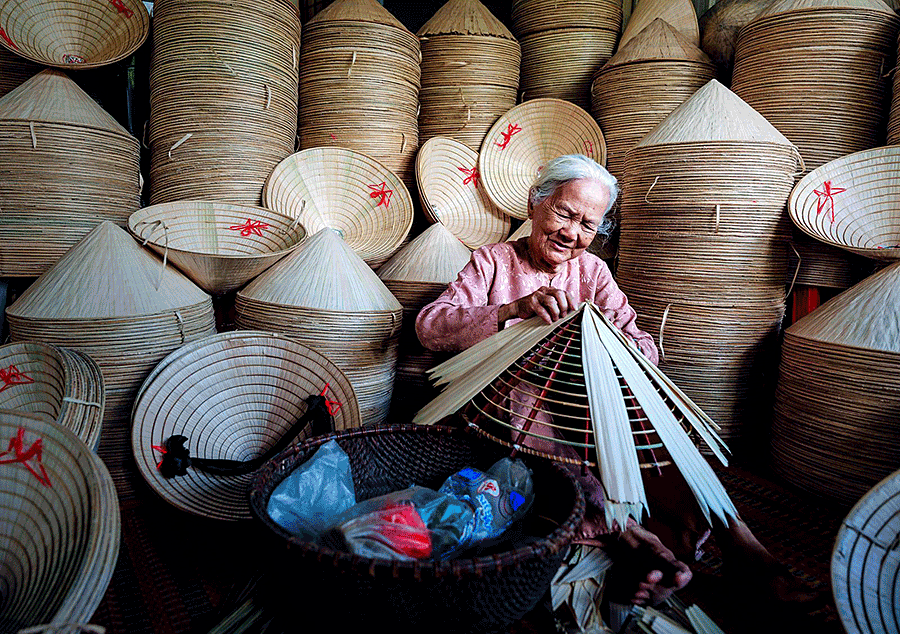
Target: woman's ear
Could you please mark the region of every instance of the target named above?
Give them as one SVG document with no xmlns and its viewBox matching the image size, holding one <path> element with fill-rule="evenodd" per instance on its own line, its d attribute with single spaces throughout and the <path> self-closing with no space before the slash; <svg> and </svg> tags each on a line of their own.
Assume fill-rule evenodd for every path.
<svg viewBox="0 0 900 634">
<path fill-rule="evenodd" d="M 532 199 L 533 187 L 529 191 L 527 199 L 527 219 L 533 219 L 533 208 Z"/>
</svg>

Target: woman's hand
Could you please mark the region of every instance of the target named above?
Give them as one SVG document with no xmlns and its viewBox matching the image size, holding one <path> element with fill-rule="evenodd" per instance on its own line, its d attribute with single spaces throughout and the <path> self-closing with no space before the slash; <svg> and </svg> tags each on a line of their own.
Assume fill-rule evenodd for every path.
<svg viewBox="0 0 900 634">
<path fill-rule="evenodd" d="M 576 309 L 577 305 L 572 296 L 563 290 L 544 286 L 532 293 L 513 302 L 501 306 L 498 312 L 498 326 L 502 327 L 507 320 L 514 318 L 525 319 L 534 315 L 540 316 L 545 322 L 549 324 L 565 316 L 570 312 Z"/>
</svg>

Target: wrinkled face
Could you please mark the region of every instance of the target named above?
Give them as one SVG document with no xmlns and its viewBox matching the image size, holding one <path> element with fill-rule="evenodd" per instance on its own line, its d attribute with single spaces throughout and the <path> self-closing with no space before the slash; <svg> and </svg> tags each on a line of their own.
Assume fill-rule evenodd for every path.
<svg viewBox="0 0 900 634">
<path fill-rule="evenodd" d="M 561 185 L 554 194 L 535 206 L 529 202 L 529 215 L 532 219 L 533 225 L 528 244 L 533 263 L 540 269 L 554 271 L 567 261 L 581 255 L 594 238 L 609 202 L 607 189 L 598 181 L 591 179 L 577 179 Z"/>
</svg>

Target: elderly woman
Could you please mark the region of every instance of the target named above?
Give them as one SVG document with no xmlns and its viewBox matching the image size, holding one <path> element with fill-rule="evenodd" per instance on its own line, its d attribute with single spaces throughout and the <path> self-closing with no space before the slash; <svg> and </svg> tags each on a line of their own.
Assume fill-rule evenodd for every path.
<svg viewBox="0 0 900 634">
<path fill-rule="evenodd" d="M 602 166 L 581 154 L 555 158 L 544 167 L 529 193 L 528 214 L 533 223 L 531 235 L 516 241 L 486 246 L 476 250 L 458 277 L 437 300 L 422 309 L 416 320 L 417 335 L 427 349 L 452 352 L 464 350 L 515 322 L 536 315 L 550 323 L 576 309 L 582 301 L 591 300 L 655 364 L 659 354 L 651 336 L 637 327 L 635 314 L 603 261 L 585 250 L 597 235 L 608 235 L 613 222 L 608 214 L 618 194 L 617 181 Z M 658 602 L 688 583 L 692 572 L 653 534 L 634 523 L 612 537 L 602 518 L 603 497 L 601 484 L 590 474 L 586 475 L 575 473 L 585 489 L 589 506 L 582 537 L 604 539 L 615 558 L 629 558 L 634 565 L 625 568 L 639 571 L 639 577 L 631 579 L 624 594 L 637 604 Z M 798 600 L 796 583 L 741 522 L 734 522 L 725 528 L 721 546 L 759 572 L 756 576 L 764 578 L 776 599 Z M 699 508 L 684 513 L 684 508 L 697 507 L 688 496 L 664 492 L 663 506 L 673 507 L 673 498 L 686 518 L 681 528 L 672 531 L 672 543 L 686 560 L 709 533 L 697 520 Z M 531 447 L 547 452 L 566 452 L 565 446 L 545 441 L 532 441 Z M 668 474 L 659 480 L 681 480 L 677 474 Z"/>
</svg>

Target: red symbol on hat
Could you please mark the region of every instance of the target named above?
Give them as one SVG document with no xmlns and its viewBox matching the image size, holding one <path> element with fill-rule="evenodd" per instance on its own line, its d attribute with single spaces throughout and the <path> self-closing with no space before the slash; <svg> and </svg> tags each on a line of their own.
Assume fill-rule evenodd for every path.
<svg viewBox="0 0 900 634">
<path fill-rule="evenodd" d="M 380 199 L 376 205 L 376 207 L 381 205 L 388 206 L 393 192 L 393 190 L 387 189 L 385 181 L 377 185 L 368 185 L 369 188 L 373 190 L 370 194 L 371 199 L 380 197 Z"/>
<path fill-rule="evenodd" d="M 10 46 L 16 50 L 19 50 L 17 45 L 16 45 L 2 28 L 0 28 L 0 35 L 6 42 Z"/>
<path fill-rule="evenodd" d="M 510 141 L 512 136 L 521 131 L 521 128 L 516 124 L 508 124 L 507 130 L 505 132 L 501 132 L 501 134 L 503 141 L 499 143 L 495 142 L 495 145 L 502 150 L 506 148 Z"/>
<path fill-rule="evenodd" d="M 589 140 L 584 140 L 583 145 L 583 146 L 585 150 L 585 154 L 589 155 L 593 155 L 594 151 L 593 141 Z"/>
<path fill-rule="evenodd" d="M 42 463 L 42 450 L 43 446 L 42 439 L 38 438 L 26 451 L 25 447 L 24 436 L 25 430 L 21 426 L 17 432 L 16 436 L 10 440 L 7 451 L 0 453 L 0 458 L 13 452 L 14 457 L 6 459 L 0 459 L 0 464 L 8 464 L 19 463 L 24 465 L 38 480 L 43 485 L 48 487 L 52 486 L 48 475 Z M 33 460 L 39 471 L 28 462 Z"/>
<path fill-rule="evenodd" d="M 330 133 L 330 135 L 331 139 L 337 142 L 338 140 L 336 136 L 332 133 Z"/>
<path fill-rule="evenodd" d="M 1 392 L 14 385 L 18 385 L 34 383 L 34 379 L 27 375 L 21 373 L 15 365 L 10 365 L 6 370 L 0 369 L 0 379 L 3 383 L 3 385 L 0 389 Z"/>
<path fill-rule="evenodd" d="M 459 167 L 457 168 L 468 176 L 461 182 L 465 185 L 472 183 L 474 188 L 477 189 L 480 176 L 480 174 L 476 166 L 468 169 L 463 167 Z"/>
<path fill-rule="evenodd" d="M 326 407 L 330 415 L 334 416 L 341 406 L 340 402 L 329 400 L 326 396 Z M 320 396 L 324 396 L 329 388 L 330 383 L 326 383 L 325 387 L 324 387 L 320 393 Z"/>
<path fill-rule="evenodd" d="M 151 445 L 151 448 L 159 452 L 164 455 L 168 453 L 166 447 L 159 445 Z M 159 470 L 164 460 L 160 460 L 155 467 Z"/>
<path fill-rule="evenodd" d="M 110 0 L 111 4 L 116 8 L 119 13 L 124 14 L 126 18 L 131 18 L 133 15 L 133 11 L 126 7 L 123 0 Z"/>
<path fill-rule="evenodd" d="M 262 230 L 268 228 L 269 225 L 261 221 L 255 221 L 251 219 L 248 219 L 245 224 L 230 226 L 229 229 L 237 231 L 239 230 L 242 237 L 248 237 L 253 234 L 260 236 L 262 236 Z"/>
<path fill-rule="evenodd" d="M 841 193 L 846 191 L 846 188 L 832 187 L 831 181 L 824 181 L 822 190 L 814 190 L 814 193 L 818 196 L 817 211 L 817 216 L 830 202 L 830 208 L 831 222 L 833 223 L 835 219 L 834 212 L 834 205 L 833 194 Z"/>
</svg>

